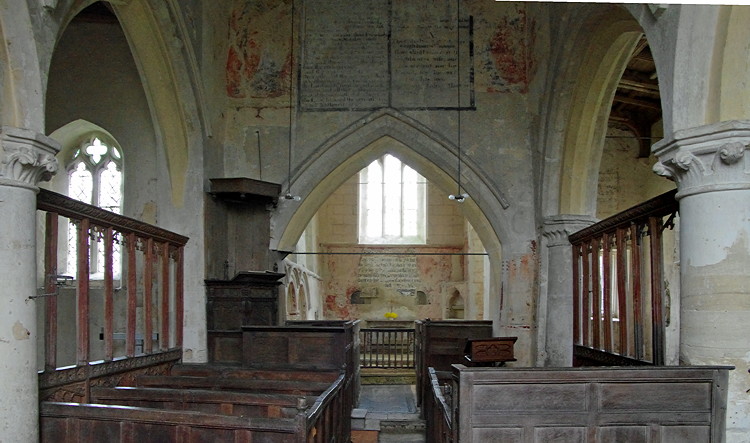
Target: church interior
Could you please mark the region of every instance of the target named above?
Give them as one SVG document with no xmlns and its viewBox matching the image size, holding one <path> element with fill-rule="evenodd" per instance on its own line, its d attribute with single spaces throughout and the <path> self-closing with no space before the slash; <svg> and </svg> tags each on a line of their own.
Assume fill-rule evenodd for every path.
<svg viewBox="0 0 750 443">
<path fill-rule="evenodd" d="M 0 2 L 0 293 L 0 395 L 9 406 L 0 413 L 0 441 L 172 441 L 355 442 L 394 441 L 358 425 L 365 371 L 382 369 L 410 371 L 426 441 L 749 442 L 750 434 L 750 162 L 744 155 L 750 144 L 750 7 L 735 5 L 491 1 L 487 0 L 7 0 Z"/>
</svg>

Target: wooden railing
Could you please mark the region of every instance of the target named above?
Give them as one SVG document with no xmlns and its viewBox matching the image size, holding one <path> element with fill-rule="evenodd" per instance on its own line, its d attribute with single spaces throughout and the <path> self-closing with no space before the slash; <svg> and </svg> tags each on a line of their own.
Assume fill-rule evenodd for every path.
<svg viewBox="0 0 750 443">
<path fill-rule="evenodd" d="M 642 363 L 663 365 L 665 361 L 665 324 L 663 284 L 663 230 L 673 227 L 678 208 L 673 190 L 573 234 L 569 238 L 573 248 L 574 341 L 578 363 L 585 364 L 602 360 L 601 356 L 606 354 L 606 365 L 628 365 Z"/>
<path fill-rule="evenodd" d="M 360 360 L 362 368 L 411 369 L 415 367 L 414 353 L 415 347 L 415 330 L 410 328 L 367 328 L 360 330 Z"/>
<path fill-rule="evenodd" d="M 453 415 L 452 401 L 449 400 L 452 393 L 452 383 L 447 383 L 452 379 L 450 373 L 440 373 L 434 370 L 431 366 L 428 370 L 431 388 L 430 395 L 427 395 L 425 399 L 426 437 L 427 441 L 437 443 L 450 443 L 454 442 Z"/>
<path fill-rule="evenodd" d="M 72 358 L 75 367 L 88 367 L 91 361 L 107 362 L 153 354 L 172 354 L 183 345 L 183 265 L 184 247 L 188 238 L 148 224 L 98 208 L 47 190 L 41 190 L 37 198 L 37 210 L 45 212 L 45 256 L 44 263 L 45 289 L 38 299 L 44 302 L 44 372 L 48 375 L 60 366 L 57 356 L 65 354 L 59 345 L 75 342 L 75 358 L 67 356 L 62 363 L 69 366 Z M 77 260 L 76 275 L 63 279 L 58 270 L 58 241 L 61 226 L 66 226 L 69 221 L 76 226 Z M 103 279 L 93 287 L 90 277 L 90 252 L 92 243 L 101 243 L 104 263 Z M 74 318 L 60 318 L 59 303 L 72 304 L 61 297 L 75 295 Z M 122 252 L 122 278 L 115 280 L 114 259 L 116 244 Z M 75 333 L 69 335 L 59 330 L 61 325 L 69 327 L 70 322 L 75 322 Z M 74 276 L 75 289 L 62 287 L 60 282 Z M 137 338 L 142 339 L 142 346 L 136 347 Z M 91 343 L 101 335 L 101 343 Z M 98 326 L 101 330 L 93 330 L 92 326 Z M 117 340 L 124 335 L 124 340 Z"/>
<path fill-rule="evenodd" d="M 343 418 L 351 415 L 353 405 L 352 390 L 346 389 L 347 381 L 346 374 L 342 373 L 334 383 L 322 394 L 317 398 L 315 402 L 306 412 L 306 420 L 307 442 L 312 443 L 343 442 L 349 441 L 351 433 L 351 421 Z"/>
</svg>

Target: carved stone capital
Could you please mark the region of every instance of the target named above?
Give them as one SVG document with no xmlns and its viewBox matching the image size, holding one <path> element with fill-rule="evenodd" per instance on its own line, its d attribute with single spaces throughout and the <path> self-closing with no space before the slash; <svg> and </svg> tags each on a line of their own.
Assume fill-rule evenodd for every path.
<svg viewBox="0 0 750 443">
<path fill-rule="evenodd" d="M 653 167 L 655 173 L 677 182 L 678 191 L 676 195 L 677 199 L 690 195 L 708 192 L 744 189 L 750 189 L 750 156 L 744 154 L 750 146 L 750 121 L 726 121 L 718 123 L 684 130 L 676 131 L 673 138 L 660 141 L 654 145 L 653 151 L 659 160 Z"/>
<path fill-rule="evenodd" d="M 569 235 L 589 226 L 597 222 L 596 218 L 584 215 L 557 215 L 545 218 L 542 230 L 542 234 L 547 241 L 547 247 L 564 246 L 571 246 L 568 237 Z"/>
<path fill-rule="evenodd" d="M 58 162 L 55 156 L 59 149 L 59 144 L 51 138 L 37 132 L 25 129 L 3 126 L 0 130 L 0 185 L 25 187 L 35 189 L 39 182 L 48 180 L 58 171 Z"/>
</svg>

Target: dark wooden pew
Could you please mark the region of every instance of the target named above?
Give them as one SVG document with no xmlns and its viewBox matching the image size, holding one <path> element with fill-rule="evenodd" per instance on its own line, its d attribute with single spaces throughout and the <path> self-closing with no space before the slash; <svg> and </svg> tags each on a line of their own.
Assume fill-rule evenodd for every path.
<svg viewBox="0 0 750 443">
<path fill-rule="evenodd" d="M 179 364 L 172 367 L 169 374 L 176 376 L 213 377 L 221 377 L 235 379 L 287 380 L 325 382 L 329 384 L 336 380 L 340 374 L 340 370 L 326 370 L 322 371 L 308 370 L 268 370 L 249 368 L 245 368 L 234 366 L 222 366 L 203 364 Z"/>
<path fill-rule="evenodd" d="M 112 388 L 96 387 L 91 389 L 91 402 L 101 404 L 179 410 L 189 410 L 209 413 L 251 417 L 284 418 L 291 418 L 299 412 L 298 407 L 304 409 L 316 400 L 317 396 L 302 396 L 277 394 L 186 389 L 121 387 Z"/>
<path fill-rule="evenodd" d="M 158 387 L 167 388 L 221 390 L 232 391 L 251 391 L 304 396 L 311 395 L 317 396 L 329 387 L 330 383 L 323 382 L 288 380 L 245 379 L 237 378 L 211 377 L 176 376 L 140 376 L 135 379 L 136 387 Z"/>
<path fill-rule="evenodd" d="M 242 417 L 191 411 L 162 410 L 158 409 L 95 404 L 74 403 L 42 402 L 40 408 L 40 433 L 42 442 L 68 443 L 91 442 L 124 443 L 151 443 L 176 442 L 187 443 L 210 442 L 231 442 L 300 443 L 307 441 L 305 429 L 305 414 L 300 414 L 293 418 L 270 418 Z"/>
<path fill-rule="evenodd" d="M 492 337 L 492 321 L 456 320 L 436 320 L 426 319 L 415 322 L 415 350 L 417 403 L 420 407 L 425 398 L 431 394 L 431 386 L 428 368 L 432 367 L 437 371 L 451 371 L 451 364 L 465 363 L 465 346 L 468 339 L 479 339 Z"/>
</svg>

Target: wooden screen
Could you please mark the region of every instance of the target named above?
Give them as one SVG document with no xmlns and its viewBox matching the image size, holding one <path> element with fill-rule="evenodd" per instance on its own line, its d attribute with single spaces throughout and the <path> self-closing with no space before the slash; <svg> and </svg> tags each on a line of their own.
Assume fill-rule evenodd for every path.
<svg viewBox="0 0 750 443">
<path fill-rule="evenodd" d="M 602 352 L 625 359 L 601 361 L 608 364 L 634 364 L 643 363 L 663 365 L 665 358 L 665 325 L 663 283 L 663 241 L 665 230 L 673 228 L 678 207 L 673 191 L 662 195 L 571 235 L 570 239 L 573 249 L 574 341 L 578 363 L 582 361 L 602 360 Z"/>
</svg>

